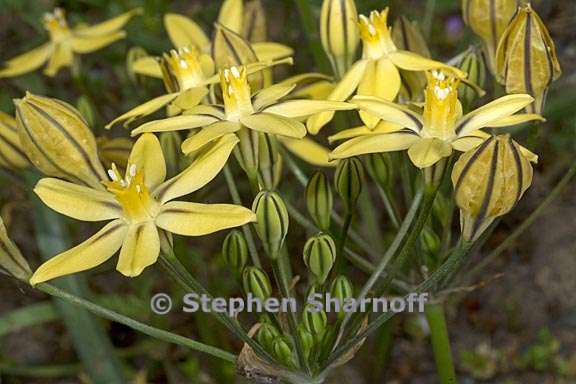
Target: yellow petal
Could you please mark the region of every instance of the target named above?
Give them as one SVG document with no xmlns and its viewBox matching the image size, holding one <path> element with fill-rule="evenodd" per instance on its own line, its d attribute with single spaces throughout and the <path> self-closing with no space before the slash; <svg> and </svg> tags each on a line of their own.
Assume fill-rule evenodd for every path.
<svg viewBox="0 0 576 384">
<path fill-rule="evenodd" d="M 309 116 L 324 111 L 336 111 L 356 109 L 356 106 L 352 104 L 344 102 L 324 100 L 288 100 L 275 104 L 264 109 L 263 112 L 274 114 L 289 118 L 296 118 Z"/>
<path fill-rule="evenodd" d="M 531 121 L 538 121 L 543 122 L 547 120 L 540 115 L 536 114 L 517 114 L 511 116 L 505 117 L 489 124 L 488 127 L 494 128 L 505 127 L 522 124 Z"/>
<path fill-rule="evenodd" d="M 142 8 L 136 8 L 106 21 L 90 26 L 84 26 L 78 27 L 74 29 L 74 34 L 83 36 L 95 36 L 111 34 L 119 30 L 134 16 L 142 13 Z"/>
<path fill-rule="evenodd" d="M 425 168 L 431 166 L 443 158 L 449 156 L 452 152 L 452 148 L 450 144 L 435 138 L 427 138 L 425 139 L 421 139 L 414 143 L 408 150 L 408 154 L 413 164 L 419 168 Z"/>
<path fill-rule="evenodd" d="M 510 116 L 527 106 L 534 100 L 530 95 L 524 94 L 515 94 L 501 97 L 469 113 L 461 118 L 456 124 L 455 132 L 460 136 L 468 135 L 468 133 L 487 126 L 502 119 Z"/>
<path fill-rule="evenodd" d="M 242 117 L 240 120 L 242 124 L 254 130 L 266 133 L 298 138 L 303 138 L 306 134 L 306 127 L 300 122 L 293 119 L 270 113 L 256 113 L 251 115 Z"/>
<path fill-rule="evenodd" d="M 121 246 L 127 232 L 127 228 L 122 220 L 116 220 L 109 223 L 105 226 L 93 236 L 77 246 L 71 249 L 53 257 L 38 268 L 30 279 L 30 284 L 34 285 L 62 276 L 90 269 L 102 264 L 115 254 Z"/>
<path fill-rule="evenodd" d="M 155 112 L 165 106 L 177 97 L 180 93 L 172 93 L 170 94 L 164 95 L 157 97 L 142 104 L 116 118 L 106 125 L 105 128 L 109 129 L 115 124 L 119 122 L 125 121 L 124 126 L 126 126 L 136 119 L 146 116 Z"/>
<path fill-rule="evenodd" d="M 306 73 L 292 76 L 276 84 L 279 85 L 294 85 L 295 89 L 290 94 L 290 98 L 299 98 L 310 99 L 325 100 L 333 90 L 335 86 L 332 82 L 332 78 L 320 73 Z"/>
<path fill-rule="evenodd" d="M 422 128 L 423 124 L 420 116 L 408 108 L 392 102 L 372 97 L 364 97 L 356 96 L 350 101 L 361 109 L 368 112 L 388 122 L 401 125 L 401 126 L 412 130 L 418 133 Z"/>
<path fill-rule="evenodd" d="M 169 232 L 186 236 L 200 236 L 216 232 L 221 230 L 240 226 L 255 221 L 256 217 L 252 211 L 242 206 L 227 204 L 204 204 L 185 202 L 169 202 L 163 206 L 156 220 L 156 224 L 161 228 Z"/>
<path fill-rule="evenodd" d="M 279 83 L 263 89 L 259 91 L 253 95 L 253 106 L 255 110 L 259 111 L 268 106 L 276 102 L 280 99 L 288 95 L 296 86 L 295 84 L 283 84 Z"/>
<path fill-rule="evenodd" d="M 83 221 L 102 221 L 122 217 L 122 210 L 119 204 L 115 199 L 113 195 L 106 191 L 102 191 L 54 178 L 43 178 L 35 186 L 34 191 L 38 196 L 42 202 L 52 209 L 64 215 Z"/>
<path fill-rule="evenodd" d="M 419 136 L 411 131 L 407 130 L 383 134 L 356 137 L 345 142 L 334 149 L 330 155 L 331 158 L 336 159 L 346 158 L 371 153 L 376 153 L 397 151 L 407 149 L 416 142 L 420 140 Z"/>
<path fill-rule="evenodd" d="M 386 58 L 382 58 L 377 61 L 370 63 L 366 69 L 365 75 L 359 85 L 357 93 L 358 96 L 372 96 L 391 101 L 395 99 L 401 87 L 401 80 L 399 72 L 394 64 Z M 360 116 L 365 125 L 370 128 L 374 128 L 380 119 L 377 117 L 365 111 L 360 111 Z"/>
<path fill-rule="evenodd" d="M 383 121 L 381 121 L 373 130 L 365 126 L 361 126 L 344 130 L 337 133 L 333 135 L 328 137 L 329 142 L 332 143 L 336 141 L 352 138 L 354 137 L 371 135 L 387 133 L 399 131 L 402 129 L 402 126 L 395 124 Z"/>
<path fill-rule="evenodd" d="M 136 165 L 137 170 L 143 170 L 144 174 L 145 184 L 149 189 L 153 189 L 165 180 L 166 174 L 166 167 L 165 160 L 160 143 L 156 136 L 150 133 L 146 133 L 139 137 L 132 149 L 128 161 L 128 166 Z"/>
<path fill-rule="evenodd" d="M 212 145 L 204 151 L 195 157 L 194 161 L 182 172 L 162 184 L 152 192 L 155 197 L 163 203 L 178 197 L 186 195 L 195 191 L 201 188 L 213 179 L 219 173 L 226 163 L 232 151 L 240 139 L 234 134 L 227 134 L 219 139 Z"/>
<path fill-rule="evenodd" d="M 465 73 L 457 68 L 445 64 L 441 62 L 425 58 L 416 54 L 406 51 L 399 50 L 389 54 L 388 57 L 396 66 L 402 69 L 410 71 L 425 71 L 435 69 L 441 69 L 451 71 L 456 76 L 462 78 L 466 77 Z"/>
<path fill-rule="evenodd" d="M 44 71 L 45 74 L 50 77 L 54 77 L 57 73 L 62 67 L 70 67 L 73 62 L 73 54 L 70 45 L 56 44 L 54 48 L 48 61 L 48 64 Z"/>
<path fill-rule="evenodd" d="M 141 74 L 147 76 L 158 78 L 162 78 L 163 77 L 161 68 L 158 61 L 155 57 L 144 57 L 135 61 L 132 66 L 132 70 L 136 73 Z"/>
<path fill-rule="evenodd" d="M 252 47 L 259 61 L 270 61 L 277 60 L 283 58 L 292 56 L 295 51 L 291 48 L 282 44 L 271 42 L 260 42 L 256 43 L 252 43 Z"/>
<path fill-rule="evenodd" d="M 0 166 L 6 167 L 12 169 L 18 169 L 27 167 L 30 164 L 26 155 L 22 149 L 15 119 L 11 116 L 5 113 L 0 111 Z"/>
<path fill-rule="evenodd" d="M 183 92 L 174 100 L 173 104 L 179 108 L 183 110 L 187 110 L 199 104 L 202 100 L 209 92 L 206 87 L 194 87 L 187 90 Z"/>
<path fill-rule="evenodd" d="M 0 78 L 5 77 L 14 77 L 34 70 L 45 64 L 52 53 L 53 49 L 53 45 L 50 43 L 46 43 L 27 52 L 13 58 L 4 63 L 2 69 L 0 69 Z"/>
<path fill-rule="evenodd" d="M 463 136 L 458 138 L 452 142 L 452 147 L 456 150 L 463 152 L 466 152 L 470 150 L 475 148 L 484 142 L 484 141 L 491 136 L 489 134 L 479 130 L 467 134 L 469 135 Z"/>
<path fill-rule="evenodd" d="M 241 128 L 240 124 L 227 121 L 219 121 L 208 126 L 186 139 L 182 144 L 182 150 L 185 154 L 189 154 L 198 150 L 205 146 L 207 144 L 227 134 L 235 132 Z"/>
<path fill-rule="evenodd" d="M 145 268 L 155 263 L 160 253 L 160 243 L 158 230 L 153 221 L 133 224 L 128 227 L 124 242 L 121 249 L 119 259 L 116 268 L 119 272 L 128 277 L 134 277 L 140 275 Z"/>
<path fill-rule="evenodd" d="M 144 124 L 140 126 L 132 131 L 132 136 L 147 132 L 158 132 L 173 131 L 197 128 L 209 125 L 220 120 L 212 116 L 200 115 L 183 115 L 152 121 Z"/>
<path fill-rule="evenodd" d="M 73 51 L 79 53 L 87 53 L 95 51 L 113 43 L 118 40 L 123 39 L 127 34 L 123 31 L 119 31 L 117 32 L 99 36 L 74 36 L 71 43 Z"/>
<path fill-rule="evenodd" d="M 210 41 L 202 29 L 188 17 L 182 15 L 171 13 L 169 13 L 164 15 L 164 24 L 172 44 L 177 48 L 186 47 L 191 45 L 196 47 L 202 51 L 207 51 L 210 45 Z"/>
<path fill-rule="evenodd" d="M 220 9 L 220 10 L 217 22 L 225 26 L 236 33 L 240 34 L 242 30 L 243 18 L 243 0 L 225 0 Z"/>
<path fill-rule="evenodd" d="M 311 164 L 316 166 L 331 167 L 336 165 L 336 162 L 330 161 L 329 156 L 330 150 L 326 148 L 307 137 L 301 139 L 297 139 L 285 137 L 279 137 L 279 141 L 291 152 L 301 159 Z"/>
<path fill-rule="evenodd" d="M 197 105 L 183 112 L 184 115 L 210 115 L 222 121 L 225 117 L 224 108 L 220 106 L 208 105 Z"/>
</svg>

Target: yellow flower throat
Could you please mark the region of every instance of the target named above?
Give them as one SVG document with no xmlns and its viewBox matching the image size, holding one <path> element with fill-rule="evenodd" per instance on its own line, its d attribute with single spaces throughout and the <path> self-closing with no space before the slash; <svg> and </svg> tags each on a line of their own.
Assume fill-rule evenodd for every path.
<svg viewBox="0 0 576 384">
<path fill-rule="evenodd" d="M 70 37 L 71 33 L 65 18 L 65 13 L 63 9 L 59 8 L 55 8 L 55 10 L 51 13 L 45 13 L 43 20 L 44 28 L 49 32 L 50 38 L 53 42 L 60 42 Z"/>
<path fill-rule="evenodd" d="M 233 66 L 220 72 L 220 79 L 225 109 L 226 119 L 229 121 L 239 121 L 240 117 L 252 114 L 255 112 L 254 111 L 251 99 L 251 90 L 247 78 L 246 68 L 242 66 L 238 67 Z"/>
<path fill-rule="evenodd" d="M 112 181 L 103 182 L 109 191 L 113 194 L 122 207 L 126 219 L 132 222 L 137 222 L 148 221 L 154 217 L 158 207 L 158 203 L 151 197 L 149 191 L 144 182 L 144 171 L 138 170 L 135 164 L 129 165 L 123 180 L 115 164 L 112 164 L 112 169 L 108 170 L 108 175 Z"/>
<path fill-rule="evenodd" d="M 423 115 L 424 125 L 423 134 L 430 137 L 434 137 L 445 140 L 451 138 L 455 135 L 454 128 L 455 122 L 462 115 L 461 107 L 458 101 L 458 89 L 459 79 L 451 75 L 441 71 L 431 71 L 427 73 L 428 84 L 425 93 L 425 102 Z"/>
<path fill-rule="evenodd" d="M 160 62 L 163 75 L 163 79 L 166 87 L 169 92 L 184 91 L 202 85 L 204 80 L 204 75 L 200 59 L 200 52 L 196 49 L 192 47 L 184 47 L 177 50 L 172 50 L 164 55 Z"/>
<path fill-rule="evenodd" d="M 368 17 L 360 14 L 358 25 L 359 25 L 360 35 L 363 42 L 363 57 L 375 60 L 385 56 L 389 53 L 396 51 L 396 47 L 391 36 L 391 29 L 387 24 L 387 18 L 389 9 L 385 8 L 382 12 L 372 11 Z"/>
</svg>

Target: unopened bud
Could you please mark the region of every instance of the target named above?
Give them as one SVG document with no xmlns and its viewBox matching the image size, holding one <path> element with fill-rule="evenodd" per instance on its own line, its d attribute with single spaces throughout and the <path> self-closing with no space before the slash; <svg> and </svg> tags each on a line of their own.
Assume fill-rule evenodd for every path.
<svg viewBox="0 0 576 384">
<path fill-rule="evenodd" d="M 459 68 L 468 74 L 467 80 L 480 88 L 484 87 L 486 76 L 486 71 L 484 59 L 481 51 L 480 51 L 475 47 L 470 47 L 466 52 L 460 61 Z M 475 99 L 479 97 L 478 92 L 474 89 L 462 82 L 458 87 L 458 94 L 461 100 L 466 105 L 464 106 L 469 107 Z"/>
<path fill-rule="evenodd" d="M 28 167 L 30 164 L 25 153 L 24 152 L 21 145 L 16 121 L 12 116 L 0 111 L 0 136 L 3 140 L 0 140 L 0 167 L 11 169 L 20 169 Z"/>
<path fill-rule="evenodd" d="M 306 188 L 306 200 L 308 212 L 318 227 L 323 231 L 328 231 L 330 227 L 330 221 L 333 204 L 333 197 L 330 185 L 325 174 L 319 171 L 318 170 L 310 179 Z"/>
<path fill-rule="evenodd" d="M 315 338 L 320 339 L 323 335 L 327 325 L 327 315 L 322 309 L 314 308 L 307 306 L 303 312 L 303 317 L 304 325 L 307 331 L 311 333 Z"/>
<path fill-rule="evenodd" d="M 74 107 L 60 100 L 28 94 L 22 99 L 16 100 L 17 122 L 22 146 L 28 157 L 37 168 L 47 175 L 63 178 L 79 184 L 87 184 L 95 188 L 102 189 L 101 181 L 106 179 L 106 174 L 98 158 L 98 152 L 95 138 L 84 119 Z"/>
<path fill-rule="evenodd" d="M 388 153 L 373 153 L 366 156 L 367 164 L 367 170 L 370 175 L 381 187 L 386 188 L 388 187 L 393 175 L 393 169 L 390 154 Z"/>
<path fill-rule="evenodd" d="M 262 323 L 256 335 L 256 339 L 260 345 L 261 345 L 268 351 L 272 351 L 273 347 L 274 341 L 281 336 L 280 332 L 278 331 L 276 327 L 270 324 L 266 323 Z"/>
<path fill-rule="evenodd" d="M 252 210 L 256 213 L 257 221 L 254 225 L 259 236 L 269 257 L 275 259 L 278 255 L 288 231 L 289 221 L 288 211 L 282 199 L 277 193 L 268 191 L 261 191 L 256 197 L 253 204 Z"/>
<path fill-rule="evenodd" d="M 300 338 L 300 342 L 304 351 L 305 356 L 308 358 L 312 349 L 314 346 L 314 336 L 307 330 L 305 326 L 301 325 L 298 328 L 298 337 Z"/>
<path fill-rule="evenodd" d="M 261 186 L 265 189 L 272 190 L 276 188 L 280 180 L 282 165 L 282 159 L 278 150 L 278 143 L 275 136 L 261 133 L 258 142 L 259 147 L 258 150 L 258 178 Z"/>
<path fill-rule="evenodd" d="M 107 169 L 111 169 L 113 163 L 117 166 L 119 170 L 125 171 L 126 170 L 129 157 L 133 144 L 133 143 L 129 138 L 119 137 L 114 138 L 102 137 L 97 137 L 98 155 L 102 163 Z"/>
<path fill-rule="evenodd" d="M 336 169 L 335 176 L 335 188 L 344 202 L 348 212 L 352 212 L 356 204 L 362 190 L 362 186 L 364 181 L 364 171 L 361 161 L 355 157 L 340 160 Z"/>
<path fill-rule="evenodd" d="M 237 272 L 242 271 L 247 262 L 249 253 L 247 242 L 243 234 L 238 230 L 233 230 L 225 237 L 222 248 L 222 253 L 227 265 L 233 270 Z"/>
<path fill-rule="evenodd" d="M 333 266 L 336 259 L 336 246 L 332 237 L 326 234 L 320 233 L 310 238 L 305 244 L 303 252 L 304 261 L 307 267 L 317 280 L 319 284 L 323 284 L 328 276 Z"/>
<path fill-rule="evenodd" d="M 284 338 L 280 337 L 274 341 L 273 346 L 273 352 L 275 357 L 281 362 L 288 366 L 294 366 L 294 358 L 291 347 Z"/>
<path fill-rule="evenodd" d="M 20 251 L 13 241 L 9 237 L 2 219 L 0 217 L 0 272 L 3 272 L 20 280 L 27 282 L 32 274 L 32 272 L 27 262 L 22 255 Z"/>
<path fill-rule="evenodd" d="M 270 281 L 268 277 L 265 272 L 260 269 L 256 267 L 251 266 L 246 268 L 243 273 L 243 287 L 246 294 L 251 293 L 254 297 L 259 299 L 264 300 L 270 297 L 272 293 L 272 289 Z"/>
<path fill-rule="evenodd" d="M 341 309 L 338 315 L 339 318 L 343 318 L 345 316 L 345 312 L 342 310 L 342 306 L 346 303 L 346 300 L 354 297 L 354 289 L 352 284 L 348 278 L 344 275 L 340 275 L 335 278 L 332 283 L 330 289 L 330 294 L 331 298 L 337 299 L 340 304 Z"/>
</svg>

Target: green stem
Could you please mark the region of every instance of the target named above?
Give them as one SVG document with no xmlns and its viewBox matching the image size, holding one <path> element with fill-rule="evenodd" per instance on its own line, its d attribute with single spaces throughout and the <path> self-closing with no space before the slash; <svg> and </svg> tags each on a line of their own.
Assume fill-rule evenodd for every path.
<svg viewBox="0 0 576 384">
<path fill-rule="evenodd" d="M 389 195 L 385 188 L 378 183 L 376 183 L 377 188 L 380 196 L 384 204 L 387 214 L 390 219 L 394 229 L 398 229 L 400 225 L 399 215 L 394 205 L 393 205 Z"/>
<path fill-rule="evenodd" d="M 431 334 L 431 341 L 439 377 L 441 384 L 456 384 L 456 377 L 447 326 L 443 307 L 442 303 L 433 303 L 425 305 L 425 313 Z"/>
<path fill-rule="evenodd" d="M 341 273 L 342 269 L 344 266 L 344 249 L 353 217 L 353 213 L 347 210 L 344 222 L 342 226 L 340 236 L 338 237 L 338 241 L 336 251 L 336 264 L 334 270 L 337 274 Z"/>
<path fill-rule="evenodd" d="M 474 278 L 478 274 L 504 251 L 514 244 L 515 240 L 529 228 L 534 222 L 559 195 L 574 176 L 576 173 L 576 163 L 575 161 L 561 179 L 547 196 L 530 214 L 501 244 L 479 262 L 475 267 L 471 269 L 467 276 L 468 281 Z"/>
<path fill-rule="evenodd" d="M 261 268 L 261 263 L 255 243 L 254 237 L 251 231 L 251 228 L 249 224 L 242 226 L 242 230 L 245 237 L 247 241 L 249 250 L 251 257 L 253 263 L 255 267 Z M 224 168 L 224 173 L 226 181 L 229 191 L 234 203 L 239 205 L 243 205 L 231 171 L 227 164 Z"/>
<path fill-rule="evenodd" d="M 50 295 L 61 299 L 69 303 L 83 308 L 97 315 L 122 324 L 143 333 L 160 340 L 179 345 L 204 353 L 211 355 L 232 363 L 236 361 L 235 355 L 215 347 L 204 344 L 173 333 L 153 327 L 98 305 L 85 299 L 70 293 L 46 282 L 37 286 L 36 288 Z"/>
</svg>

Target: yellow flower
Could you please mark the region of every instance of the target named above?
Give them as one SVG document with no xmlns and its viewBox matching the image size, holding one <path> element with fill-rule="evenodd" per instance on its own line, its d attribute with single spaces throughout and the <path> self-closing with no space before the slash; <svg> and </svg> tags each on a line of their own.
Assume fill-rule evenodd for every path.
<svg viewBox="0 0 576 384">
<path fill-rule="evenodd" d="M 450 68 L 461 77 L 465 77 L 462 72 L 443 63 L 422 57 L 416 54 L 398 49 L 392 39 L 391 30 L 387 25 L 388 7 L 381 12 L 371 11 L 369 18 L 361 14 L 359 24 L 360 34 L 363 45 L 363 52 L 362 59 L 357 61 L 344 76 L 329 96 L 327 100 L 338 101 L 343 101 L 347 99 L 356 91 L 357 95 L 378 97 L 387 100 L 394 100 L 401 88 L 401 81 L 399 69 L 410 71 L 421 71 L 433 69 Z M 312 134 L 317 134 L 323 126 L 327 124 L 333 117 L 334 113 L 328 111 L 312 116 L 307 123 L 308 131 Z M 365 111 L 361 111 L 360 116 L 365 125 L 373 129 L 381 119 Z"/>
<path fill-rule="evenodd" d="M 502 35 L 496 54 L 496 60 L 497 74 L 501 83 L 505 85 L 507 93 L 527 93 L 533 96 L 536 100 L 528 112 L 542 113 L 544 103 L 547 90 L 552 81 L 557 79 L 561 74 L 561 69 L 557 57 L 554 43 L 546 27 L 541 19 L 528 3 L 520 7 L 508 26 Z"/>
<path fill-rule="evenodd" d="M 291 48 L 281 44 L 263 41 L 266 36 L 265 16 L 260 1 L 251 2 L 245 6 L 243 0 L 227 0 L 222 4 L 216 25 L 215 44 L 223 30 L 228 31 L 230 36 L 236 36 L 252 43 L 250 49 L 253 50 L 254 59 L 248 62 L 235 62 L 224 65 L 218 62 L 217 55 L 213 58 L 220 69 L 226 66 L 246 64 L 258 61 L 272 61 L 291 56 L 294 52 Z M 175 48 L 194 48 L 200 52 L 207 54 L 215 50 L 209 38 L 199 25 L 189 18 L 183 15 L 173 13 L 169 13 L 164 16 L 164 24 L 169 36 L 170 40 Z M 134 65 L 134 71 L 143 75 L 161 78 L 162 74 L 157 62 L 153 57 L 139 59 Z"/>
<path fill-rule="evenodd" d="M 3 112 L 0 112 L 0 167 L 11 169 L 20 169 L 25 168 L 30 165 L 25 153 L 22 148 L 19 137 L 16 120 L 11 116 Z"/>
<path fill-rule="evenodd" d="M 514 207 L 531 184 L 533 171 L 530 161 L 536 162 L 537 157 L 514 141 L 507 134 L 489 138 L 476 148 L 463 154 L 455 164 L 452 172 L 455 200 L 461 211 L 461 223 L 464 239 L 471 240 L 476 238 L 491 224 L 494 219 L 507 213 Z M 529 158 L 526 154 L 531 154 Z"/>
<path fill-rule="evenodd" d="M 220 84 L 222 91 L 223 105 L 199 105 L 186 111 L 183 115 L 149 122 L 144 124 L 132 131 L 133 135 L 148 132 L 160 132 L 198 128 L 203 127 L 200 131 L 184 141 L 182 148 L 185 153 L 195 152 L 210 142 L 226 134 L 235 133 L 240 137 L 240 147 L 250 146 L 250 130 L 276 135 L 301 139 L 306 135 L 306 129 L 301 119 L 320 111 L 354 109 L 353 105 L 343 102 L 316 100 L 281 100 L 294 89 L 295 85 L 277 84 L 261 90 L 256 93 L 252 94 L 247 78 L 250 67 L 242 66 L 238 67 L 234 66 L 220 71 Z"/>
<path fill-rule="evenodd" d="M 140 9 L 135 9 L 120 15 L 114 18 L 92 26 L 86 26 L 82 25 L 72 28 L 68 26 L 63 9 L 56 8 L 53 13 L 47 13 L 44 17 L 44 27 L 49 33 L 50 41 L 28 52 L 18 56 L 6 62 L 5 67 L 0 72 L 0 77 L 14 77 L 35 70 L 48 61 L 48 64 L 44 72 L 48 76 L 55 76 L 59 69 L 72 66 L 75 54 L 83 54 L 95 51 L 125 37 L 125 32 L 120 29 L 135 15 L 140 13 Z"/>
<path fill-rule="evenodd" d="M 462 0 L 462 8 L 463 18 L 466 24 L 482 39 L 487 55 L 487 60 L 489 68 L 492 73 L 496 73 L 495 57 L 498 44 L 503 33 L 515 12 L 518 4 L 518 0 Z"/>
<path fill-rule="evenodd" d="M 166 168 L 159 141 L 153 134 L 147 134 L 140 137 L 131 151 L 128 168 L 123 178 L 114 164 L 108 172 L 110 180 L 104 182 L 107 191 L 98 190 L 53 178 L 40 179 L 34 191 L 44 203 L 59 213 L 84 221 L 111 221 L 93 236 L 79 245 L 52 258 L 37 269 L 30 280 L 33 285 L 61 276 L 93 268 L 105 262 L 121 249 L 116 269 L 126 276 L 137 276 L 148 266 L 156 262 L 160 252 L 159 230 L 186 236 L 200 236 L 255 221 L 255 214 L 250 210 L 240 206 L 225 204 L 202 204 L 172 200 L 198 190 L 209 182 L 220 172 L 238 139 L 233 135 L 225 135 L 214 145 L 199 155 L 189 167 L 175 177 L 165 181 Z"/>
<path fill-rule="evenodd" d="M 503 127 L 518 124 L 532 120 L 544 120 L 539 114 L 513 114 L 530 104 L 534 100 L 530 95 L 520 94 L 503 96 L 463 116 L 457 90 L 460 79 L 442 71 L 432 71 L 427 73 L 428 83 L 425 93 L 424 109 L 421 115 L 403 106 L 379 98 L 357 96 L 351 100 L 361 109 L 367 111 L 384 120 L 387 124 L 383 123 L 373 130 L 363 127 L 341 132 L 331 137 L 332 141 L 344 138 L 352 138 L 332 151 L 331 157 L 339 159 L 363 154 L 403 150 L 407 150 L 411 160 L 419 169 L 432 166 L 443 158 L 450 156 L 453 150 L 466 151 L 476 147 L 489 136 L 480 129 L 487 127 Z"/>
</svg>

